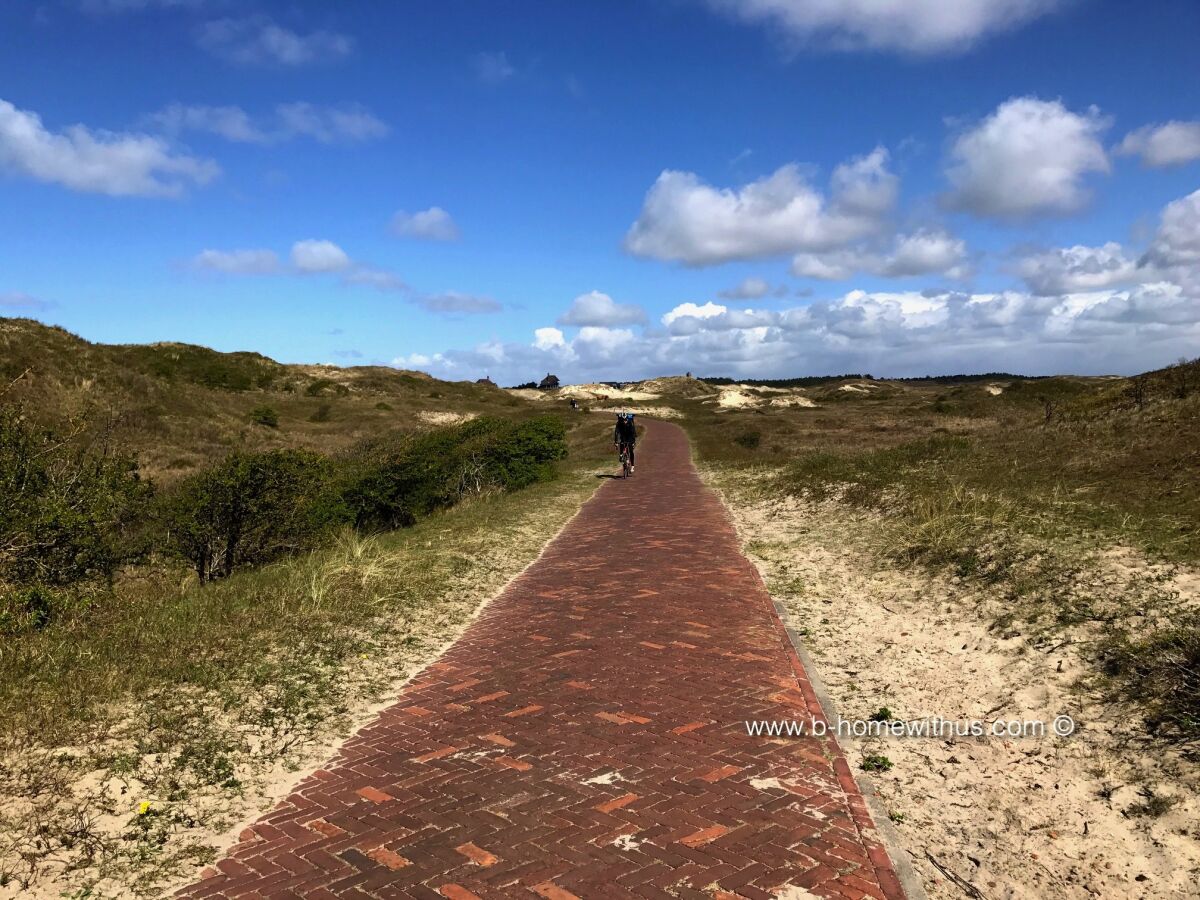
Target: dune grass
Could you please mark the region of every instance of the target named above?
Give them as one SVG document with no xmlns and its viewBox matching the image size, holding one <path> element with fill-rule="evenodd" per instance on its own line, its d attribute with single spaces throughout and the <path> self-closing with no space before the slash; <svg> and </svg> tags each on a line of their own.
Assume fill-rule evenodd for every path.
<svg viewBox="0 0 1200 900">
<path fill-rule="evenodd" d="M 1054 378 L 1002 383 L 875 382 L 856 392 L 828 384 L 805 392 L 820 408 L 717 411 L 700 403 L 680 404 L 701 459 L 721 467 L 764 469 L 763 491 L 820 501 L 833 500 L 877 513 L 877 547 L 890 558 L 975 581 L 1001 598 L 1004 612 L 995 624 L 1002 632 L 1021 622 L 1053 641 L 1060 630 L 1082 625 L 1091 629 L 1089 656 L 1096 667 L 1092 684 L 1141 712 L 1151 733 L 1187 743 L 1200 738 L 1200 687 L 1195 672 L 1200 623 L 1168 587 L 1172 566 L 1200 564 L 1200 364 L 1192 362 L 1131 379 Z M 1146 576 L 1092 590 L 1099 555 L 1114 547 L 1131 547 L 1146 560 Z"/>
</svg>

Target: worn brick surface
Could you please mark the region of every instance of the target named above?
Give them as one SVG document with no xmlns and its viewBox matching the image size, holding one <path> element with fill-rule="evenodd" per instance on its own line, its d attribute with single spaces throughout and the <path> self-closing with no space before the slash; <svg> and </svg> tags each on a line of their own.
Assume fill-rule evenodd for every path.
<svg viewBox="0 0 1200 900">
<path fill-rule="evenodd" d="M 719 500 L 698 481 L 683 433 L 673 425 L 650 421 L 635 478 L 607 482 L 538 560 L 500 596 L 448 651 L 407 686 L 398 701 L 347 743 L 339 755 L 258 822 L 207 877 L 181 892 L 186 897 L 528 898 L 687 897 L 770 898 L 792 885 L 823 897 L 902 897 L 901 889 L 843 756 L 831 739 L 749 737 L 746 719 L 804 718 L 820 712 L 810 686 L 752 565 L 743 556 Z"/>
</svg>

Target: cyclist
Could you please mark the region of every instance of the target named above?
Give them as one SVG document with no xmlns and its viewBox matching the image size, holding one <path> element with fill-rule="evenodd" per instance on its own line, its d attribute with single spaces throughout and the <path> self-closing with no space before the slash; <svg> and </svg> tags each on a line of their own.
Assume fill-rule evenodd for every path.
<svg viewBox="0 0 1200 900">
<path fill-rule="evenodd" d="M 634 450 L 637 437 L 633 413 L 618 413 L 613 435 L 613 441 L 619 453 L 627 447 L 628 449 L 631 475 L 634 469 Z"/>
</svg>

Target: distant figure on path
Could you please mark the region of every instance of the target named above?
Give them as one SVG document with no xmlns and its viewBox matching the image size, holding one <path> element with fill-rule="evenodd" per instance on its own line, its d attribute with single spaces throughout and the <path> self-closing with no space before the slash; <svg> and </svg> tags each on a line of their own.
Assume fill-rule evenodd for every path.
<svg viewBox="0 0 1200 900">
<path fill-rule="evenodd" d="M 635 456 L 634 450 L 637 436 L 633 413 L 618 413 L 613 435 L 613 441 L 619 453 L 628 446 L 630 466 L 630 473 L 634 472 Z"/>
</svg>

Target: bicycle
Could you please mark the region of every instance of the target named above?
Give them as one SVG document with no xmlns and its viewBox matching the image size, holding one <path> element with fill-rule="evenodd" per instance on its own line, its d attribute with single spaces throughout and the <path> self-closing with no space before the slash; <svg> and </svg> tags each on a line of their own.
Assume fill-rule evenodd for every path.
<svg viewBox="0 0 1200 900">
<path fill-rule="evenodd" d="M 622 478 L 629 478 L 632 468 L 630 460 L 630 448 L 628 444 L 622 444 L 620 448 L 620 458 L 622 469 Z"/>
</svg>

